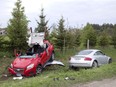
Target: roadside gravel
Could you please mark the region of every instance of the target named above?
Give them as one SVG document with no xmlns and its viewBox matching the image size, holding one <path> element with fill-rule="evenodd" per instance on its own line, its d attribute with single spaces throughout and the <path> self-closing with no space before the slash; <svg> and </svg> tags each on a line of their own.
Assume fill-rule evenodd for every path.
<svg viewBox="0 0 116 87">
<path fill-rule="evenodd" d="M 76 84 L 73 86 L 71 87 L 116 87 L 116 77 L 114 78 L 113 76 L 113 78 L 101 80 L 102 81 L 94 81 L 83 84 Z"/>
</svg>

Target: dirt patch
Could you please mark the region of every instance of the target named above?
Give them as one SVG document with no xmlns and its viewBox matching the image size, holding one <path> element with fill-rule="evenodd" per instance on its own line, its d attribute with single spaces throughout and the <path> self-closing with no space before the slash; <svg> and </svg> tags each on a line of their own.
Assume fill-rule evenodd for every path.
<svg viewBox="0 0 116 87">
<path fill-rule="evenodd" d="M 0 76 L 0 81 L 8 80 L 8 79 L 12 77 L 12 75 L 7 72 L 7 73 L 2 74 L 1 78 Z"/>
<path fill-rule="evenodd" d="M 1 78 L 0 76 L 0 81 L 8 80 L 8 77 L 4 76 L 2 76 Z"/>
<path fill-rule="evenodd" d="M 101 80 L 102 81 L 96 81 L 90 82 L 83 84 L 77 84 L 71 87 L 116 87 L 116 77 L 113 77 L 113 78 Z"/>
</svg>

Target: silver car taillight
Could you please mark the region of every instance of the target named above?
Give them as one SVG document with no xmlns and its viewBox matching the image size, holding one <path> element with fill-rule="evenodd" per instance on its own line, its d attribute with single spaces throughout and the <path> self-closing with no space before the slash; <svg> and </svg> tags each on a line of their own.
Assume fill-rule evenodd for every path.
<svg viewBox="0 0 116 87">
<path fill-rule="evenodd" d="M 91 61 L 93 59 L 88 57 L 87 57 L 83 60 L 87 61 Z"/>
</svg>

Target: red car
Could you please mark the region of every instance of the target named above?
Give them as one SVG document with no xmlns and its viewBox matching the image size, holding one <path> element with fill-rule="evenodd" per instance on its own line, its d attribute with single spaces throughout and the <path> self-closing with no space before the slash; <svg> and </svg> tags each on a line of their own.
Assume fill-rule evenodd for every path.
<svg viewBox="0 0 116 87">
<path fill-rule="evenodd" d="M 52 61 L 54 58 L 54 49 L 53 45 L 48 41 L 46 40 L 42 42 L 45 43 L 43 44 L 47 46 L 44 46 L 44 48 L 39 45 L 40 44 L 34 45 L 32 45 L 34 46 L 27 51 L 25 55 L 18 55 L 15 60 L 10 64 L 12 65 L 8 68 L 9 72 L 13 75 L 20 76 L 31 76 L 36 75 L 42 72 L 42 70 L 44 66 L 48 61 Z"/>
</svg>

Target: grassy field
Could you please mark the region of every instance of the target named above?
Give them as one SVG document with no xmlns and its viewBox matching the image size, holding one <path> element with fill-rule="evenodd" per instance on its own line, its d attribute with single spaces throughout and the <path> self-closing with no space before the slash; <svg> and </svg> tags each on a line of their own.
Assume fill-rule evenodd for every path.
<svg viewBox="0 0 116 87">
<path fill-rule="evenodd" d="M 73 84 L 82 83 L 95 80 L 100 80 L 106 78 L 110 78 L 116 76 L 116 49 L 110 48 L 102 48 L 101 50 L 107 55 L 111 56 L 113 59 L 113 63 L 111 64 L 105 65 L 95 69 L 90 69 L 84 70 L 86 69 L 80 69 L 79 71 L 71 70 L 68 69 L 68 60 L 71 55 L 74 55 L 76 50 L 69 50 L 64 52 L 66 53 L 60 53 L 59 51 L 55 52 L 58 54 L 56 54 L 56 58 L 57 60 L 61 60 L 65 65 L 65 67 L 54 65 L 55 66 L 50 66 L 45 69 L 44 69 L 43 73 L 35 77 L 31 77 L 25 78 L 21 80 L 13 80 L 12 77 L 10 77 L 6 80 L 1 80 L 0 83 L 0 87 L 71 87 Z M 3 61 L 3 60 L 1 61 L 8 64 L 10 64 L 6 62 L 8 61 Z M 0 64 L 1 67 L 3 65 L 1 64 Z"/>
</svg>

